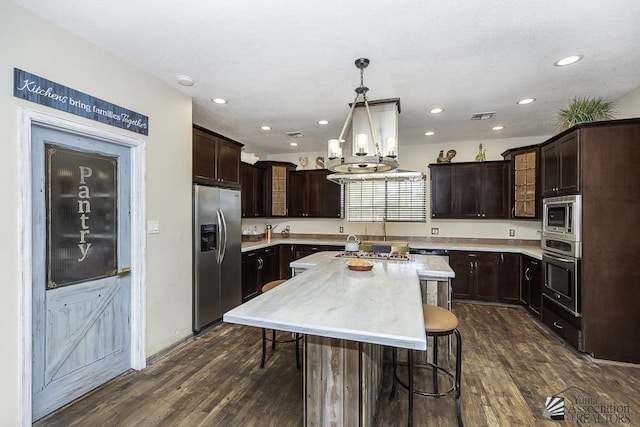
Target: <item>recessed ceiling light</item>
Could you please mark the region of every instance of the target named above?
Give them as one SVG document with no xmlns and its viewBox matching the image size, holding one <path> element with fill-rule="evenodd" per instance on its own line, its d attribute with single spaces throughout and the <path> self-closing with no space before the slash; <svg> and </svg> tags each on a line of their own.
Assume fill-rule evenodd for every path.
<svg viewBox="0 0 640 427">
<path fill-rule="evenodd" d="M 224 99 L 220 98 L 213 98 L 212 101 L 213 102 L 217 104 L 226 104 L 228 101 Z"/>
<path fill-rule="evenodd" d="M 329 121 L 327 120 L 319 120 L 317 123 L 320 125 L 328 125 L 329 123 Z"/>
<path fill-rule="evenodd" d="M 494 130 L 496 131 L 499 130 L 503 130 L 504 128 L 504 126 L 498 125 L 500 126 L 496 126 L 491 129 Z"/>
<path fill-rule="evenodd" d="M 583 58 L 583 55 L 571 55 L 573 56 L 568 56 L 559 60 L 554 63 L 555 66 L 564 66 L 573 64 L 577 62 Z"/>
<path fill-rule="evenodd" d="M 296 142 L 290 142 L 289 145 L 293 147 L 298 146 L 298 143 Z"/>
<path fill-rule="evenodd" d="M 180 85 L 187 86 L 192 86 L 194 85 L 194 81 L 192 77 L 184 75 L 179 75 L 181 76 L 177 76 L 177 80 Z"/>
<path fill-rule="evenodd" d="M 442 108 L 434 108 L 430 110 L 430 113 L 433 114 L 437 114 L 442 112 L 445 110 Z"/>
<path fill-rule="evenodd" d="M 261 130 L 268 131 L 272 129 L 270 126 L 263 125 L 265 126 L 261 126 Z"/>
<path fill-rule="evenodd" d="M 427 136 L 431 136 L 435 135 L 435 132 L 433 131 L 429 131 L 425 132 L 426 137 Z"/>
<path fill-rule="evenodd" d="M 532 103 L 537 99 L 533 98 L 525 98 L 518 101 L 517 104 L 522 105 L 524 105 Z"/>
</svg>

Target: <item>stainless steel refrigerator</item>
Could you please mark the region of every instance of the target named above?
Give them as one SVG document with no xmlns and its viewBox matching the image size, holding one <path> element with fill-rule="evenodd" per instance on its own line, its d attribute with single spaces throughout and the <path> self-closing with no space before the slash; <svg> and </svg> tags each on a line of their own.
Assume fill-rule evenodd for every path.
<svg viewBox="0 0 640 427">
<path fill-rule="evenodd" d="M 225 312 L 241 304 L 241 214 L 240 191 L 223 188 L 193 185 L 193 331 L 197 333 L 205 326 L 221 318 Z"/>
</svg>

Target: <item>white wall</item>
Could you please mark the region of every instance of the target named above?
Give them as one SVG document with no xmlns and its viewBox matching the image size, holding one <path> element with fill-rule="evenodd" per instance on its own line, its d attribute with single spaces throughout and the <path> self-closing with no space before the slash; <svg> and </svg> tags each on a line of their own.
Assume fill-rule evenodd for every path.
<svg viewBox="0 0 640 427">
<path fill-rule="evenodd" d="M 191 130 L 192 113 L 191 99 L 175 89 L 120 61 L 114 57 L 42 20 L 7 1 L 1 1 L 0 6 L 0 77 L 3 89 L 0 93 L 0 137 L 2 152 L 0 159 L 0 199 L 3 203 L 2 218 L 0 222 L 0 269 L 2 276 L 0 287 L 0 337 L 3 343 L 0 355 L 0 377 L 4 383 L 0 390 L 0 426 L 18 426 L 19 368 L 18 351 L 22 338 L 19 331 L 20 308 L 19 303 L 20 270 L 18 217 L 19 193 L 18 158 L 18 108 L 24 107 L 132 137 L 139 137 L 133 133 L 68 114 L 12 97 L 13 68 L 16 67 L 148 116 L 150 131 L 148 136 L 138 136 L 146 141 L 147 191 L 146 205 L 148 218 L 160 220 L 161 233 L 147 237 L 147 357 L 191 334 Z"/>
<path fill-rule="evenodd" d="M 640 117 L 640 87 L 638 87 L 618 99 L 616 103 L 616 108 L 618 112 L 617 117 L 620 118 L 636 118 Z"/>
<path fill-rule="evenodd" d="M 431 228 L 436 226 L 439 230 L 438 238 L 486 238 L 509 239 L 509 229 L 516 230 L 515 239 L 539 240 L 540 221 L 518 220 L 509 221 L 503 220 L 432 220 L 428 210 L 426 223 L 387 223 L 387 234 L 397 236 L 431 236 Z M 523 138 L 501 139 L 440 144 L 432 143 L 421 145 L 401 145 L 399 149 L 399 161 L 401 169 L 421 171 L 429 177 L 429 163 L 435 163 L 440 150 L 446 152 L 451 149 L 455 149 L 457 153 L 454 162 L 474 161 L 481 142 L 486 150 L 486 160 L 503 160 L 501 153 L 510 148 L 521 147 L 542 142 L 550 136 Z M 243 220 L 243 227 L 250 228 L 257 224 L 259 229 L 268 221 L 274 224 L 290 225 L 292 233 L 337 234 L 340 226 L 344 227 L 344 234 L 382 234 L 382 223 L 350 223 L 345 220 L 331 220 L 275 219 Z M 268 156 L 269 160 L 287 161 L 299 165 L 299 157 L 306 156 L 310 160 L 307 169 L 314 168 L 316 156 L 327 156 L 325 152 L 304 153 L 276 155 Z"/>
</svg>

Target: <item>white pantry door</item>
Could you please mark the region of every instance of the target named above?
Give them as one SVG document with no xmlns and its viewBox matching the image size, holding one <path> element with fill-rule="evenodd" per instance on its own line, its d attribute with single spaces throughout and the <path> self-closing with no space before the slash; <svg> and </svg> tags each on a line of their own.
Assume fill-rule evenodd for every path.
<svg viewBox="0 0 640 427">
<path fill-rule="evenodd" d="M 131 259 L 131 225 L 130 217 L 131 195 L 131 153 L 128 147 L 73 133 L 34 124 L 32 128 L 32 241 L 33 255 L 32 290 L 33 300 L 32 323 L 33 346 L 32 387 L 32 419 L 36 420 L 131 368 L 130 343 L 131 280 L 128 273 Z"/>
</svg>

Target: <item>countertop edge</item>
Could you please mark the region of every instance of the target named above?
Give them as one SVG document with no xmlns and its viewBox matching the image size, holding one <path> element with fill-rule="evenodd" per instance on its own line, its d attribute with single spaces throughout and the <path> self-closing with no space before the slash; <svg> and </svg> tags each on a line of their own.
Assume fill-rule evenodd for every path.
<svg viewBox="0 0 640 427">
<path fill-rule="evenodd" d="M 529 256 L 542 261 L 542 251 L 540 247 L 525 245 L 510 245 L 475 243 L 439 243 L 427 244 L 424 242 L 414 242 L 408 240 L 410 249 L 444 249 L 452 251 L 463 251 L 496 252 L 517 253 Z M 241 252 L 247 252 L 283 244 L 330 245 L 334 245 L 341 246 L 345 244 L 345 240 L 325 240 L 309 239 L 287 238 L 279 238 L 268 241 L 252 242 L 243 242 Z"/>
</svg>

